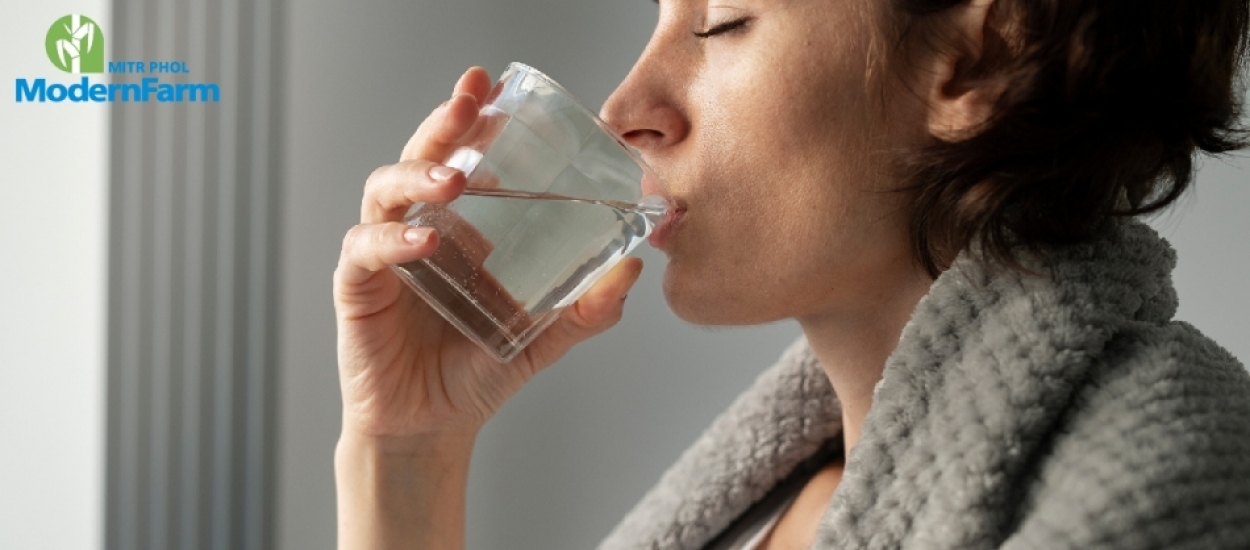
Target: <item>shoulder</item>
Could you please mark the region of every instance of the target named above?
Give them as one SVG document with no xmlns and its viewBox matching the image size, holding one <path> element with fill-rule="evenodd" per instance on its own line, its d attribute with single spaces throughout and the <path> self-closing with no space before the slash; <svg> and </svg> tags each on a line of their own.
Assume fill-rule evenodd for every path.
<svg viewBox="0 0 1250 550">
<path fill-rule="evenodd" d="M 1020 547 L 1054 547 L 1057 541 L 1068 541 L 1064 546 L 1084 548 L 1250 548 L 1250 420 L 1250 373 L 1230 354 L 1186 323 L 1175 322 L 1162 325 L 1143 325 L 1121 332 L 1110 340 L 1082 388 L 1073 394 L 1073 400 L 1046 454 L 1040 457 L 1035 481 L 1029 488 L 1018 529 L 1011 541 Z"/>
</svg>

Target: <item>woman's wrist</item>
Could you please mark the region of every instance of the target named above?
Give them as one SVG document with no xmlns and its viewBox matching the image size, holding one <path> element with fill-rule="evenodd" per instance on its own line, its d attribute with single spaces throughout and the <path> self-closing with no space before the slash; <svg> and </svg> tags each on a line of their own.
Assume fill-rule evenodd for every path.
<svg viewBox="0 0 1250 550">
<path fill-rule="evenodd" d="M 411 437 L 375 437 L 344 430 L 336 448 L 335 465 L 339 519 L 339 549 L 398 548 L 463 548 L 464 512 L 465 495 L 474 437 L 467 434 L 442 434 Z"/>
<path fill-rule="evenodd" d="M 450 460 L 471 455 L 477 433 L 475 430 L 460 430 L 402 436 L 383 436 L 367 434 L 351 428 L 345 423 L 340 435 L 335 454 L 347 452 L 364 453 L 395 458 L 406 457 L 432 459 L 441 457 Z"/>
</svg>

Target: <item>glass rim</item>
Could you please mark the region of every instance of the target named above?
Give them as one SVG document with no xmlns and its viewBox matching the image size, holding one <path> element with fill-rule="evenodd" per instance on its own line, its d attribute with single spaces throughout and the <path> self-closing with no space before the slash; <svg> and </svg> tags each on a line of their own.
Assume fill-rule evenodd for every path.
<svg viewBox="0 0 1250 550">
<path fill-rule="evenodd" d="M 527 64 L 515 61 L 510 62 L 500 80 L 504 79 L 508 74 L 514 70 L 533 75 L 539 78 L 554 89 L 577 108 L 618 144 L 639 166 L 644 172 L 644 176 L 649 176 L 664 194 L 664 199 L 669 202 L 673 200 L 667 185 L 654 171 L 633 146 L 629 145 L 617 131 L 586 106 L 565 88 L 552 78 L 541 71 Z"/>
</svg>

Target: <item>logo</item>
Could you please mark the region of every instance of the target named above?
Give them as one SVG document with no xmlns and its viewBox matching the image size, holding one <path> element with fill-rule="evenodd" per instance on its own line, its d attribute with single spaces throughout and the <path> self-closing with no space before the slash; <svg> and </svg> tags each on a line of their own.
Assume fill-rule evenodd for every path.
<svg viewBox="0 0 1250 550">
<path fill-rule="evenodd" d="M 221 87 L 215 82 L 186 82 L 186 76 L 193 72 L 186 61 L 164 59 L 106 61 L 104 30 L 95 20 L 83 14 L 69 14 L 53 22 L 45 37 L 46 55 L 54 67 L 65 73 L 81 76 L 72 81 L 58 81 L 54 78 L 16 78 L 15 83 L 15 99 L 17 103 L 110 103 L 114 102 L 137 103 L 155 102 L 160 103 L 218 103 L 221 99 Z M 108 80 L 93 79 L 87 76 L 108 72 Z M 170 81 L 161 76 L 175 76 Z"/>
<path fill-rule="evenodd" d="M 54 66 L 65 72 L 74 74 L 87 73 L 104 73 L 104 37 L 100 26 L 91 18 L 78 14 L 69 14 L 55 21 L 46 34 L 45 44 L 48 56 Z"/>
</svg>

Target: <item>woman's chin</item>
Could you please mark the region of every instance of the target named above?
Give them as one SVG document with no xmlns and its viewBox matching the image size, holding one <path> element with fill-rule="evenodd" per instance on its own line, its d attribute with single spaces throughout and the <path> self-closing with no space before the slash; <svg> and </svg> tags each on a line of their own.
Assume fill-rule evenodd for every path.
<svg viewBox="0 0 1250 550">
<path fill-rule="evenodd" d="M 685 277 L 671 262 L 665 272 L 663 291 L 667 304 L 677 317 L 692 324 L 710 326 L 734 326 L 764 324 L 780 320 L 786 317 L 774 311 L 772 305 L 758 303 L 759 292 L 736 291 L 717 284 L 705 277 Z M 743 297 L 755 298 L 753 302 Z"/>
</svg>

